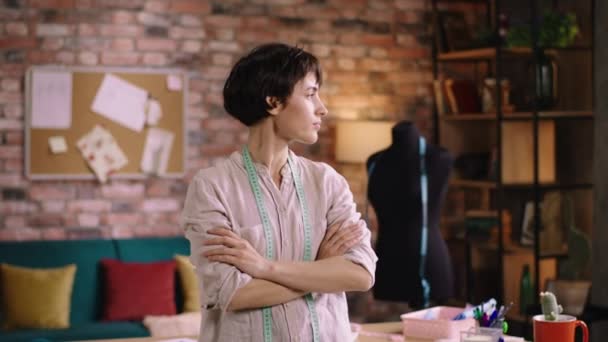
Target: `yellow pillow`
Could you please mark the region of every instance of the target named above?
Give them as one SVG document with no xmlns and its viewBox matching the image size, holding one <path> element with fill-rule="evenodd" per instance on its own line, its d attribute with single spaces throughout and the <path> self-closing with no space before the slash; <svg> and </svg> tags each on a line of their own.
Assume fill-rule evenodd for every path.
<svg viewBox="0 0 608 342">
<path fill-rule="evenodd" d="M 22 267 L 5 264 L 0 264 L 0 275 L 3 301 L 2 305 L 3 319 L 3 327 L 7 329 L 28 328 L 68 328 L 72 289 L 77 265 L 73 264 L 58 268 L 40 269 Z"/>
<path fill-rule="evenodd" d="M 191 312 L 200 311 L 199 292 L 197 278 L 194 269 L 194 267 L 187 256 L 181 255 L 175 255 L 176 263 L 182 286 L 184 301 L 184 305 L 183 312 Z"/>
</svg>

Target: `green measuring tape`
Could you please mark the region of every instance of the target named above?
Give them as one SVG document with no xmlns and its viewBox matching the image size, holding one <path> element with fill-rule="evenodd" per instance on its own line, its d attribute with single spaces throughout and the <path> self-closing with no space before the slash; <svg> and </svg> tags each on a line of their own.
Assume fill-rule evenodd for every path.
<svg viewBox="0 0 608 342">
<path fill-rule="evenodd" d="M 270 221 L 262 196 L 257 174 L 248 149 L 245 144 L 242 152 L 244 163 L 248 176 L 250 185 L 252 189 L 263 227 L 266 241 L 266 251 L 265 255 L 267 259 L 274 259 L 274 240 Z M 293 177 L 296 190 L 301 209 L 304 229 L 304 238 L 305 242 L 303 260 L 306 261 L 313 261 L 312 256 L 312 248 L 311 227 L 309 219 L 309 213 L 304 191 L 300 176 L 291 157 L 288 154 L 288 163 Z M 311 317 L 313 336 L 313 342 L 320 342 L 319 331 L 319 322 L 312 294 L 308 293 L 305 298 Z M 271 307 L 262 307 L 264 340 L 266 342 L 272 342 L 272 320 Z"/>
</svg>

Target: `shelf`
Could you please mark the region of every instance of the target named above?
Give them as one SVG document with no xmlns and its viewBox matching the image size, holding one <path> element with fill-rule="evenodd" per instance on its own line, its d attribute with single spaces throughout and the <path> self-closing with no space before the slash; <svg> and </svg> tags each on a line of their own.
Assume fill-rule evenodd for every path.
<svg viewBox="0 0 608 342">
<path fill-rule="evenodd" d="M 457 187 L 470 188 L 488 189 L 492 189 L 496 188 L 496 182 L 492 181 L 476 180 L 456 179 L 456 178 L 450 180 L 450 185 Z"/>
<path fill-rule="evenodd" d="M 445 53 L 439 53 L 437 59 L 439 61 L 467 61 L 490 60 L 495 59 L 496 55 L 496 48 L 492 47 L 488 47 L 486 48 L 482 48 L 449 52 Z M 503 48 L 502 50 L 503 54 L 515 55 L 528 56 L 532 55 L 532 48 L 519 47 L 521 48 Z"/>
<path fill-rule="evenodd" d="M 443 53 L 438 53 L 437 60 L 440 62 L 477 61 L 486 61 L 496 59 L 496 47 L 486 47 L 484 48 L 479 48 L 466 50 L 462 50 Z M 533 49 L 528 47 L 513 47 L 511 48 L 502 48 L 501 51 L 505 56 L 512 57 L 533 57 Z M 591 50 L 591 48 L 586 46 L 581 46 L 579 47 L 574 47 L 558 48 L 554 47 L 548 48 L 541 48 L 545 54 L 554 56 L 558 54 L 559 51 Z"/>
<path fill-rule="evenodd" d="M 450 186 L 462 188 L 471 188 L 485 190 L 492 190 L 496 189 L 496 182 L 488 180 L 477 180 L 455 179 L 450 179 Z M 566 183 L 562 184 L 556 183 L 539 183 L 539 189 L 547 191 L 548 190 L 578 190 L 593 189 L 593 183 Z M 513 184 L 503 183 L 502 186 L 504 190 L 531 190 L 535 186 L 531 183 L 521 184 Z"/>
<path fill-rule="evenodd" d="M 538 113 L 538 118 L 547 120 L 552 119 L 593 119 L 594 116 L 593 111 L 542 111 Z M 463 113 L 461 114 L 456 114 L 444 115 L 440 117 L 443 121 L 494 121 L 498 119 L 496 113 Z M 512 113 L 503 113 L 502 119 L 505 121 L 512 120 L 531 120 L 534 116 L 534 112 L 516 112 Z"/>
</svg>

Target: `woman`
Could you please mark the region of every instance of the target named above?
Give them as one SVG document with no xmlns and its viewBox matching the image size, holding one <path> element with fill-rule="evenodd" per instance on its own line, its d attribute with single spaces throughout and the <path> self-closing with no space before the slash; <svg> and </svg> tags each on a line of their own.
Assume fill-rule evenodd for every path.
<svg viewBox="0 0 608 342">
<path fill-rule="evenodd" d="M 328 165 L 296 156 L 287 145 L 295 141 L 311 145 L 318 140 L 318 132 L 327 110 L 318 96 L 322 80 L 321 70 L 317 58 L 301 49 L 282 44 L 268 44 L 257 47 L 235 64 L 224 86 L 224 106 L 227 112 L 249 127 L 249 137 L 246 146 L 215 166 L 198 172 L 189 187 L 183 214 L 185 233 L 191 244 L 191 259 L 196 268 L 201 290 L 202 320 L 200 341 L 349 341 L 351 337 L 345 291 L 367 291 L 373 284 L 377 257 L 370 246 L 370 233 L 358 214 L 346 180 Z"/>
</svg>

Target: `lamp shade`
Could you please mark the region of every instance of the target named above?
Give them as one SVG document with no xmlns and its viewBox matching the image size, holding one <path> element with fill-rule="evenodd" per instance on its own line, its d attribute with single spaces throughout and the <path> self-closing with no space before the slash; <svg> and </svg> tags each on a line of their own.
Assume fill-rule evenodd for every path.
<svg viewBox="0 0 608 342">
<path fill-rule="evenodd" d="M 391 130 L 395 123 L 391 121 L 352 121 L 338 121 L 336 124 L 336 147 L 335 154 L 336 160 L 341 162 L 364 163 L 370 155 L 391 145 Z"/>
</svg>

